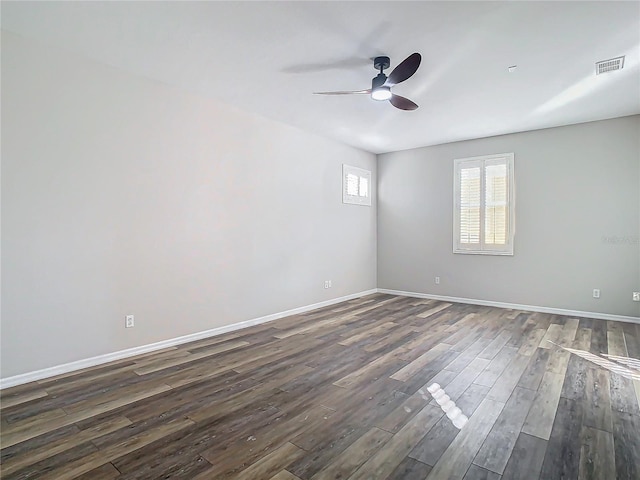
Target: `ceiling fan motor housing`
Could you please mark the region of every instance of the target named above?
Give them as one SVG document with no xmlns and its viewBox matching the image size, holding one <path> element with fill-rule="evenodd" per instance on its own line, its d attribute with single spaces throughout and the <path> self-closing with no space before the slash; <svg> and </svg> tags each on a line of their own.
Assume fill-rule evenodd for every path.
<svg viewBox="0 0 640 480">
<path fill-rule="evenodd" d="M 387 79 L 386 75 L 382 73 L 381 73 L 372 79 L 372 90 L 375 90 L 380 87 L 383 86 Z"/>
</svg>

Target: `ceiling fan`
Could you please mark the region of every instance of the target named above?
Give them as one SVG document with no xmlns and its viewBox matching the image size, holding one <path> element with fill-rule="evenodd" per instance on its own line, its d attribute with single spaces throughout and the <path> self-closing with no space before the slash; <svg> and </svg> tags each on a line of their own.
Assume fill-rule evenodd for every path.
<svg viewBox="0 0 640 480">
<path fill-rule="evenodd" d="M 418 53 L 413 53 L 399 64 L 388 77 L 382 72 L 390 66 L 390 59 L 386 56 L 379 56 L 374 58 L 374 68 L 380 71 L 378 75 L 372 79 L 372 87 L 366 90 L 348 91 L 315 92 L 313 94 L 324 95 L 370 94 L 373 99 L 380 101 L 388 100 L 394 107 L 404 110 L 414 110 L 418 108 L 417 104 L 407 98 L 391 93 L 391 87 L 408 79 L 417 71 L 421 61 L 421 55 Z"/>
</svg>

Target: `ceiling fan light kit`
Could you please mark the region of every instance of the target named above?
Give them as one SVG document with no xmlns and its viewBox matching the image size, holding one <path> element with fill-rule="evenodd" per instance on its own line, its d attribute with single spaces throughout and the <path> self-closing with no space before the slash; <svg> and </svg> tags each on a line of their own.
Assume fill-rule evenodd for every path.
<svg viewBox="0 0 640 480">
<path fill-rule="evenodd" d="M 388 101 L 396 108 L 409 111 L 417 109 L 418 105 L 406 98 L 392 93 L 391 88 L 395 85 L 404 81 L 411 77 L 417 70 L 421 61 L 421 55 L 418 53 L 413 53 L 399 64 L 391 73 L 388 77 L 382 72 L 390 66 L 390 58 L 386 56 L 379 56 L 374 58 L 374 68 L 379 71 L 378 75 L 372 79 L 372 86 L 370 90 L 327 92 L 316 92 L 316 94 L 329 95 L 360 94 L 370 94 L 372 99 L 378 101 Z"/>
<path fill-rule="evenodd" d="M 392 94 L 390 90 L 390 87 L 380 86 L 380 87 L 372 89 L 371 97 L 375 100 L 380 101 L 389 100 L 392 96 Z"/>
</svg>

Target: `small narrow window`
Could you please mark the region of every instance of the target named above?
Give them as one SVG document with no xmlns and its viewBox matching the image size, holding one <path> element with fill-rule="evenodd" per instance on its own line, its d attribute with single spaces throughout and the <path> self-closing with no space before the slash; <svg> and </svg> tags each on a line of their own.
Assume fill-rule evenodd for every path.
<svg viewBox="0 0 640 480">
<path fill-rule="evenodd" d="M 343 167 L 343 203 L 348 204 L 366 205 L 371 206 L 371 193 L 370 189 L 371 179 L 371 173 L 370 171 L 344 164 Z"/>
<path fill-rule="evenodd" d="M 513 255 L 514 230 L 514 190 L 513 169 L 514 157 L 513 153 L 458 159 L 454 160 L 454 253 Z"/>
</svg>

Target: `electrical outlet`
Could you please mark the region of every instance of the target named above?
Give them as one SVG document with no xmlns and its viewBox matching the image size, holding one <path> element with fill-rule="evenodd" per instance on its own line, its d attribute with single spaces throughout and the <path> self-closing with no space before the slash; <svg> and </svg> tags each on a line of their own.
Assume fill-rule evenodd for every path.
<svg viewBox="0 0 640 480">
<path fill-rule="evenodd" d="M 135 326 L 134 319 L 134 315 L 126 315 L 125 320 L 125 328 L 132 328 Z"/>
<path fill-rule="evenodd" d="M 593 289 L 593 298 L 600 298 L 600 290 L 598 289 Z"/>
<path fill-rule="evenodd" d="M 327 280 L 328 281 L 324 281 L 324 288 L 327 289 L 329 288 L 329 281 Z"/>
<path fill-rule="evenodd" d="M 640 292 L 633 292 L 633 301 L 638 302 L 640 302 Z"/>
<path fill-rule="evenodd" d="M 435 278 L 435 284 L 440 284 L 440 278 L 441 277 L 437 276 Z"/>
<path fill-rule="evenodd" d="M 331 288 L 332 288 L 332 282 L 330 279 L 328 282 L 328 287 Z"/>
</svg>

